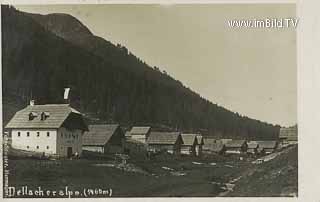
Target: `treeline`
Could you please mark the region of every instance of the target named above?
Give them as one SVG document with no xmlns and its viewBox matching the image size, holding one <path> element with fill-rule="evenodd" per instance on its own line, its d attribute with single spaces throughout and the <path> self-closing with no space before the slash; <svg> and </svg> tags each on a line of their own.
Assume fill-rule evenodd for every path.
<svg viewBox="0 0 320 202">
<path fill-rule="evenodd" d="M 279 127 L 242 116 L 210 102 L 188 88 L 157 67 L 151 67 L 130 52 L 127 48 L 120 45 L 115 45 L 99 37 L 95 36 L 75 18 L 66 14 L 37 15 L 21 12 L 12 7 L 2 6 L 2 48 L 3 66 L 2 70 L 3 82 L 3 96 L 19 95 L 27 103 L 30 98 L 35 98 L 38 103 L 51 103 L 62 102 L 63 87 L 71 87 L 71 104 L 83 112 L 91 116 L 107 122 L 116 122 L 126 125 L 140 124 L 163 125 L 173 129 L 191 132 L 201 132 L 208 135 L 215 135 L 223 137 L 239 137 L 269 139 L 278 137 Z M 73 30 L 78 30 L 76 35 Z"/>
</svg>

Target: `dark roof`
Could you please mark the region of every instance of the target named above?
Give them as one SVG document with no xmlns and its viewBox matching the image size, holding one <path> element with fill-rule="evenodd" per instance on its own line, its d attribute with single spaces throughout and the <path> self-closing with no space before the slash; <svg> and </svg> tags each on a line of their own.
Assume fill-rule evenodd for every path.
<svg viewBox="0 0 320 202">
<path fill-rule="evenodd" d="M 183 141 L 183 145 L 190 146 L 197 144 L 198 144 L 197 139 L 197 134 L 181 134 L 182 139 Z"/>
<path fill-rule="evenodd" d="M 130 131 L 130 135 L 145 135 L 150 131 L 151 127 L 147 126 L 141 126 L 143 127 L 139 126 L 134 126 Z"/>
<path fill-rule="evenodd" d="M 271 149 L 276 148 L 277 144 L 277 141 L 255 141 L 259 144 L 259 148 L 267 149 Z"/>
<path fill-rule="evenodd" d="M 10 129 L 17 128 L 15 129 L 24 128 L 60 128 L 64 122 L 70 114 L 74 114 L 81 115 L 81 113 L 71 107 L 67 104 L 47 104 L 45 105 L 30 105 L 23 109 L 15 113 L 13 117 L 5 127 L 6 129 Z M 46 117 L 44 120 L 41 120 L 41 115 L 43 112 Z M 32 120 L 29 120 L 29 115 L 33 116 Z"/>
<path fill-rule="evenodd" d="M 101 146 L 106 144 L 115 133 L 119 126 L 118 124 L 102 124 L 100 125 L 89 125 L 89 131 L 84 133 L 82 140 L 83 140 L 83 145 L 99 145 Z"/>
<path fill-rule="evenodd" d="M 228 142 L 224 145 L 228 148 L 238 148 L 243 146 L 246 142 L 245 140 L 233 140 Z"/>
<path fill-rule="evenodd" d="M 181 138 L 180 132 L 151 132 L 150 135 L 147 140 L 147 144 L 167 144 L 171 145 L 176 143 L 177 142 L 179 138 Z"/>
</svg>

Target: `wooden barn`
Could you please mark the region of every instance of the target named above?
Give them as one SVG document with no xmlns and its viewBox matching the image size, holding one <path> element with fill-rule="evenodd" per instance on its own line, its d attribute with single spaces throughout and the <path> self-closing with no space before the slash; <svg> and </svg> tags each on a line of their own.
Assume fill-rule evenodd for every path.
<svg viewBox="0 0 320 202">
<path fill-rule="evenodd" d="M 202 150 L 204 143 L 203 136 L 199 134 L 197 134 L 196 138 L 197 137 L 196 153 L 196 156 L 201 156 L 202 154 Z"/>
<path fill-rule="evenodd" d="M 180 132 L 151 132 L 147 140 L 148 147 L 148 151 L 151 152 L 156 153 L 161 152 L 165 152 L 177 155 L 180 155 L 181 150 L 181 146 L 183 142 Z"/>
<path fill-rule="evenodd" d="M 126 133 L 126 139 L 128 139 L 130 138 L 137 141 L 142 143 L 146 143 L 147 140 L 149 136 L 151 131 L 151 127 L 147 126 L 134 126 L 130 131 Z"/>
<path fill-rule="evenodd" d="M 259 146 L 259 149 L 260 153 L 268 154 L 272 153 L 277 149 L 278 143 L 277 141 L 256 141 Z"/>
<path fill-rule="evenodd" d="M 181 154 L 190 155 L 196 156 L 196 147 L 198 144 L 197 139 L 197 135 L 195 134 L 184 134 L 186 133 L 182 134 L 181 135 L 183 143 L 181 146 Z"/>
<path fill-rule="evenodd" d="M 88 128 L 83 118 L 82 114 L 67 104 L 52 104 L 38 105 L 34 104 L 34 101 L 31 101 L 29 106 L 17 112 L 16 113 L 6 126 L 5 129 L 9 131 L 11 138 L 13 148 L 25 151 L 42 153 L 46 155 L 54 155 L 60 157 L 70 157 L 74 155 L 81 155 L 82 151 L 82 136 L 84 132 L 88 130 Z"/>
<path fill-rule="evenodd" d="M 89 131 L 84 133 L 83 140 L 83 150 L 91 151 L 95 152 L 104 153 L 122 153 L 124 149 L 124 143 L 125 139 L 124 134 L 122 130 L 118 124 L 100 124 L 96 125 L 89 125 Z"/>
<path fill-rule="evenodd" d="M 213 141 L 205 141 L 204 143 L 202 152 L 206 154 L 223 154 L 225 151 L 225 145 L 220 141 L 215 140 Z"/>
<path fill-rule="evenodd" d="M 228 141 L 225 145 L 225 149 L 226 149 L 225 153 L 228 154 L 242 154 L 246 152 L 247 150 L 247 145 L 246 140 L 231 140 L 233 141 Z"/>
</svg>

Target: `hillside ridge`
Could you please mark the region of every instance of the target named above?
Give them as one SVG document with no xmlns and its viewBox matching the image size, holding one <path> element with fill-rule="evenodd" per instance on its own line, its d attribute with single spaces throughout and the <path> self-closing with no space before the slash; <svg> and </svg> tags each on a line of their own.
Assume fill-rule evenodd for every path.
<svg viewBox="0 0 320 202">
<path fill-rule="evenodd" d="M 90 31 L 84 31 L 76 37 L 69 37 L 74 35 L 62 26 L 58 29 L 56 25 L 47 25 L 48 21 L 54 24 L 55 20 L 34 19 L 41 18 L 39 14 L 29 14 L 18 11 L 12 7 L 2 5 L 3 53 L 3 96 L 9 96 L 13 93 L 21 96 L 26 102 L 31 96 L 40 103 L 46 103 L 61 102 L 63 89 L 67 86 L 71 87 L 73 95 L 71 101 L 83 112 L 93 114 L 102 121 L 109 122 L 116 122 L 124 125 L 145 124 L 162 124 L 177 130 L 192 132 L 202 131 L 206 135 L 215 135 L 223 137 L 232 136 L 239 138 L 252 138 L 273 139 L 277 138 L 279 127 L 243 116 L 212 103 L 185 86 L 157 67 L 151 67 L 134 55 L 125 47 L 119 44 L 115 45 L 100 37 L 92 35 Z M 59 14 L 59 18 L 67 16 L 71 19 L 68 15 Z M 49 14 L 43 18 L 53 18 Z M 79 26 L 83 24 L 71 23 Z M 84 27 L 79 30 L 86 30 Z"/>
</svg>

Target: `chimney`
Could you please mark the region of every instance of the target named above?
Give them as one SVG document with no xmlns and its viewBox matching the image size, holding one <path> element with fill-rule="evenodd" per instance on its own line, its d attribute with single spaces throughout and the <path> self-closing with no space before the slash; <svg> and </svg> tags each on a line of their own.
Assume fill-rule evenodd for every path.
<svg viewBox="0 0 320 202">
<path fill-rule="evenodd" d="M 67 100 L 69 96 L 69 94 L 70 88 L 64 88 L 64 99 Z"/>
<path fill-rule="evenodd" d="M 30 104 L 29 102 L 30 106 L 34 106 L 35 104 L 35 100 L 30 100 Z"/>
</svg>

